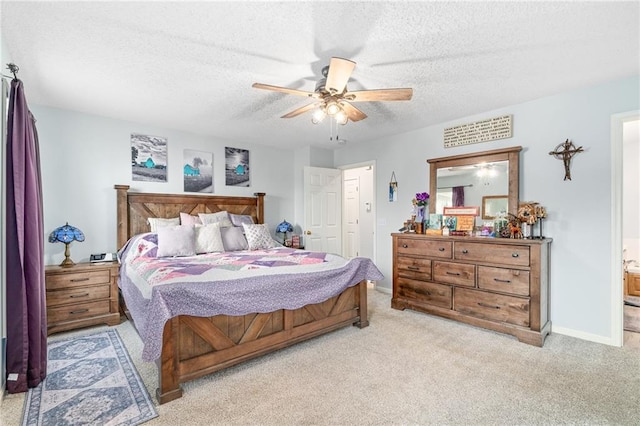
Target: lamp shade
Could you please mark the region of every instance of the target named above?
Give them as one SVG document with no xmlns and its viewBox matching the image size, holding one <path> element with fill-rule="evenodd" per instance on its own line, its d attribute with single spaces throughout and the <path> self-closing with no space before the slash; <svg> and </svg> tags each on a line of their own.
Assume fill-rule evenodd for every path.
<svg viewBox="0 0 640 426">
<path fill-rule="evenodd" d="M 74 241 L 81 242 L 85 240 L 85 236 L 81 230 L 66 223 L 66 224 L 62 226 L 55 229 L 49 236 L 49 243 L 61 242 L 65 244 L 65 258 L 59 266 L 70 266 L 74 264 L 70 257 L 69 244 Z"/>
<path fill-rule="evenodd" d="M 285 220 L 279 224 L 276 228 L 276 232 L 279 233 L 284 233 L 291 232 L 293 231 L 293 227 L 290 223 Z"/>
</svg>

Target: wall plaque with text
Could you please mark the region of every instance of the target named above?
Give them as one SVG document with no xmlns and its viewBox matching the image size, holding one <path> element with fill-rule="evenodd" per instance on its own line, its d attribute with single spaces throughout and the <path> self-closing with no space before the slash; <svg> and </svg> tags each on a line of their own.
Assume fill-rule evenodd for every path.
<svg viewBox="0 0 640 426">
<path fill-rule="evenodd" d="M 503 139 L 512 137 L 512 114 L 502 116 L 470 123 L 447 128 L 444 129 L 444 147 L 446 148 L 477 143 Z"/>
</svg>

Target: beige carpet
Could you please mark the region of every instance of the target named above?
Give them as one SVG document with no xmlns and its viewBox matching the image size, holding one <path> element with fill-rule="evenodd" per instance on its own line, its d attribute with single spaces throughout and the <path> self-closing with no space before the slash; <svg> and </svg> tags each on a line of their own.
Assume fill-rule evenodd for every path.
<svg viewBox="0 0 640 426">
<path fill-rule="evenodd" d="M 412 311 L 398 311 L 390 309 L 390 295 L 370 290 L 370 326 L 364 329 L 349 327 L 184 385 L 184 396 L 180 399 L 157 407 L 160 416 L 145 424 L 157 425 L 262 424 L 266 425 L 313 424 L 331 425 L 360 424 L 600 424 L 637 425 L 640 411 L 640 346 L 635 336 L 630 337 L 632 344 L 617 348 L 554 334 L 548 337 L 544 347 L 539 348 L 520 343 L 514 338 Z M 149 391 L 153 396 L 157 385 L 155 363 L 142 363 L 140 341 L 129 323 L 125 321 L 118 329 Z M 8 395 L 2 406 L 2 424 L 16 425 L 20 423 L 23 395 Z"/>
</svg>

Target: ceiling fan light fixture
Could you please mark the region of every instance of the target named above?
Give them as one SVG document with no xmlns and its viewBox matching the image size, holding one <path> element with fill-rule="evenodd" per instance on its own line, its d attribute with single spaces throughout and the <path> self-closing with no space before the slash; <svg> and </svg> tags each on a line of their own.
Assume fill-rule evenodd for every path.
<svg viewBox="0 0 640 426">
<path fill-rule="evenodd" d="M 326 103 L 326 113 L 330 116 L 334 116 L 340 112 L 342 111 L 342 109 L 336 100 L 332 99 Z"/>
<path fill-rule="evenodd" d="M 312 115 L 312 119 L 311 120 L 313 124 L 318 124 L 323 121 L 326 116 L 326 114 L 323 110 L 323 109 L 318 108 Z"/>
<path fill-rule="evenodd" d="M 348 121 L 348 117 L 346 113 L 342 110 L 340 110 L 334 117 L 337 123 L 341 125 L 346 125 Z"/>
</svg>

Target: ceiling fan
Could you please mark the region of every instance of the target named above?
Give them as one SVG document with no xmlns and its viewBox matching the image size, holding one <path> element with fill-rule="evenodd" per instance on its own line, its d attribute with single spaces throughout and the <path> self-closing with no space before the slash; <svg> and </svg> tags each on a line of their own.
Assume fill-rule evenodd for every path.
<svg viewBox="0 0 640 426">
<path fill-rule="evenodd" d="M 312 98 L 314 102 L 296 109 L 282 116 L 281 118 L 292 118 L 309 111 L 315 110 L 311 120 L 315 125 L 328 115 L 332 117 L 340 124 L 346 124 L 349 120 L 356 122 L 367 118 L 366 114 L 351 104 L 357 102 L 386 101 L 394 101 L 411 100 L 413 92 L 411 88 L 376 89 L 350 92 L 347 88 L 347 83 L 357 63 L 349 60 L 337 57 L 332 57 L 329 65 L 322 69 L 323 78 L 319 80 L 313 92 L 259 83 L 254 83 L 251 87 Z"/>
</svg>

